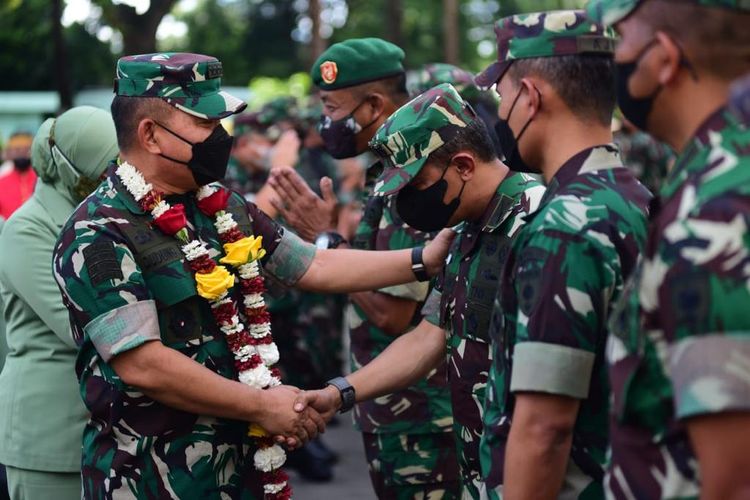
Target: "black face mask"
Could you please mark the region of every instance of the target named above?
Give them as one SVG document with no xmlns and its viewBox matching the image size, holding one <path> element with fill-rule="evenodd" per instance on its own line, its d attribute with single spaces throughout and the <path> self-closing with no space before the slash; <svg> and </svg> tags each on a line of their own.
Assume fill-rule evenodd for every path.
<svg viewBox="0 0 750 500">
<path fill-rule="evenodd" d="M 31 162 L 30 158 L 17 158 L 13 160 L 14 166 L 14 167 L 17 171 L 24 172 L 28 170 L 31 166 Z"/>
<path fill-rule="evenodd" d="M 439 180 L 427 188 L 420 190 L 408 184 L 398 192 L 396 200 L 396 208 L 399 215 L 406 224 L 422 232 L 434 232 L 446 227 L 449 221 L 460 205 L 460 199 L 465 187 L 465 182 L 457 196 L 446 205 L 443 201 L 448 185 L 444 177 L 450 165 L 448 165 Z"/>
<path fill-rule="evenodd" d="M 523 89 L 520 89 L 512 104 L 507 119 L 500 118 L 496 124 L 494 129 L 500 143 L 500 147 L 505 157 L 505 162 L 511 170 L 522 172 L 537 172 L 538 170 L 531 167 L 523 160 L 520 153 L 519 142 L 522 136 L 531 122 L 533 118 L 530 118 L 523 127 L 517 137 L 515 137 L 509 123 L 510 118 Z M 541 102 L 541 93 L 535 88 L 539 96 Z"/>
<path fill-rule="evenodd" d="M 202 186 L 224 179 L 226 173 L 228 161 L 231 153 L 234 138 L 228 134 L 220 123 L 204 141 L 195 143 L 188 141 L 162 124 L 154 122 L 167 131 L 184 142 L 192 146 L 192 157 L 188 162 L 182 161 L 160 153 L 161 156 L 167 159 L 188 166 L 197 185 Z"/>
<path fill-rule="evenodd" d="M 324 143 L 325 149 L 330 155 L 336 159 L 350 158 L 358 155 L 356 140 L 356 135 L 360 132 L 374 123 L 377 119 L 372 120 L 369 124 L 363 127 L 357 123 L 354 114 L 365 101 L 363 100 L 344 118 L 337 120 L 333 120 L 329 117 L 322 115 L 318 126 L 318 130 Z"/>
<path fill-rule="evenodd" d="M 648 117 L 653 107 L 654 100 L 662 89 L 660 84 L 656 90 L 646 97 L 635 97 L 630 93 L 628 85 L 630 78 L 636 70 L 642 58 L 658 40 L 654 39 L 642 49 L 633 61 L 625 63 L 616 63 L 617 96 L 618 104 L 625 118 L 638 128 L 645 131 L 647 126 Z"/>
</svg>

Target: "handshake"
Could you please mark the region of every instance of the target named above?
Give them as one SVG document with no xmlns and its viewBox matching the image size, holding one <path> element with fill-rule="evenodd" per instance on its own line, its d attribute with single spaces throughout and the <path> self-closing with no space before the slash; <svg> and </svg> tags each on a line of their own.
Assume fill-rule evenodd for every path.
<svg viewBox="0 0 750 500">
<path fill-rule="evenodd" d="M 339 390 L 335 387 L 330 385 L 322 389 L 313 391 L 304 391 L 292 386 L 285 385 L 261 391 L 262 398 L 258 417 L 255 422 L 264 428 L 275 440 L 279 444 L 284 444 L 290 449 L 298 448 L 324 431 L 327 424 L 342 405 L 342 399 Z"/>
</svg>

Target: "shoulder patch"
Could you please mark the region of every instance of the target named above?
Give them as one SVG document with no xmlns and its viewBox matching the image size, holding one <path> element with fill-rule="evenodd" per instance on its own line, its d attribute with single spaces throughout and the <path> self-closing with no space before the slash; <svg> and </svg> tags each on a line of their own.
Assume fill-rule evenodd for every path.
<svg viewBox="0 0 750 500">
<path fill-rule="evenodd" d="M 105 281 L 112 279 L 124 279 L 121 267 L 118 261 L 113 241 L 98 241 L 86 247 L 83 251 L 84 261 L 91 283 L 95 286 Z"/>
</svg>

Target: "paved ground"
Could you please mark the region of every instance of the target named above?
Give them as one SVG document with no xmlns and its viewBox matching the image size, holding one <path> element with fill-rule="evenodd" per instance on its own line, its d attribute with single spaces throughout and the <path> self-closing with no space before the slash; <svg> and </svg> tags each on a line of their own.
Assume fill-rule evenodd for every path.
<svg viewBox="0 0 750 500">
<path fill-rule="evenodd" d="M 290 471 L 295 500 L 326 500 L 330 499 L 343 500 L 353 499 L 362 500 L 375 500 L 374 494 L 373 494 L 365 461 L 361 435 L 352 428 L 350 415 L 338 417 L 340 424 L 336 427 L 329 427 L 323 437 L 326 444 L 340 455 L 340 459 L 334 470 L 334 480 L 328 483 L 320 484 L 307 482 L 299 477 L 294 471 Z"/>
</svg>

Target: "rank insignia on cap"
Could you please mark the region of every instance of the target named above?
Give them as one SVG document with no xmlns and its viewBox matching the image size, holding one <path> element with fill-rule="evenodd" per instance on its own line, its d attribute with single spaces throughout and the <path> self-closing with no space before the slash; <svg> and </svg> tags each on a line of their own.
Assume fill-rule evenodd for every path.
<svg viewBox="0 0 750 500">
<path fill-rule="evenodd" d="M 338 75 L 338 71 L 337 64 L 332 61 L 324 61 L 320 66 L 321 77 L 326 84 L 331 84 L 335 82 Z"/>
</svg>

